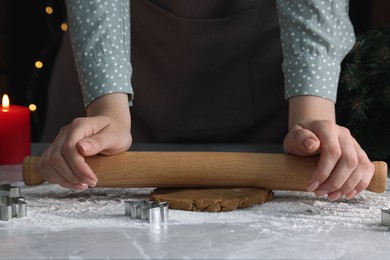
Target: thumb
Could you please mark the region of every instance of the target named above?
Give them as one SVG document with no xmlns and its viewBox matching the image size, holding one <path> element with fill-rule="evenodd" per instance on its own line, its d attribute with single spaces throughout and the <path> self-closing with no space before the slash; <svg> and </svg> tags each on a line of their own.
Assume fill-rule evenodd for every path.
<svg viewBox="0 0 390 260">
<path fill-rule="evenodd" d="M 81 140 L 77 143 L 77 148 L 81 155 L 86 156 L 92 156 L 97 154 L 104 150 L 106 148 L 104 144 L 104 139 L 100 134 L 89 137 L 87 137 Z"/>
<path fill-rule="evenodd" d="M 298 125 L 296 125 L 291 129 L 287 135 L 284 140 L 283 146 L 286 153 L 292 154 L 300 156 L 308 156 L 320 153 L 319 152 L 320 146 L 320 142 L 316 135 L 313 132 Z"/>
</svg>

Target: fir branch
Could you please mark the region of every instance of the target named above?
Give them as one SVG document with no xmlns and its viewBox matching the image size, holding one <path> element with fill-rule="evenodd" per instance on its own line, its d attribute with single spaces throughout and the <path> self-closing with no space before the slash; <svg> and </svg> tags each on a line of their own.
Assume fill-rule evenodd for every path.
<svg viewBox="0 0 390 260">
<path fill-rule="evenodd" d="M 341 65 L 341 69 L 340 82 L 336 106 L 337 118 L 339 124 L 346 126 L 350 129 L 352 134 L 367 153 L 370 159 L 375 160 L 382 160 L 390 162 L 390 27 L 386 26 L 382 26 L 373 29 L 357 37 L 356 43 Z"/>
</svg>

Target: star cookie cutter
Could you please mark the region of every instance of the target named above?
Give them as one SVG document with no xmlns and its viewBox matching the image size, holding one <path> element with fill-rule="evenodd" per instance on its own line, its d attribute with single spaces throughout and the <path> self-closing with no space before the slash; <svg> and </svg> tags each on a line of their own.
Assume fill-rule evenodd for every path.
<svg viewBox="0 0 390 260">
<path fill-rule="evenodd" d="M 130 217 L 132 219 L 139 219 L 149 221 L 149 223 L 155 223 L 168 222 L 168 214 L 169 206 L 167 202 L 156 202 L 143 199 L 132 199 L 124 201 L 125 207 L 125 215 Z"/>
<path fill-rule="evenodd" d="M 390 228 L 390 208 L 384 208 L 382 209 L 381 210 L 381 225 L 385 226 L 389 226 Z"/>
<path fill-rule="evenodd" d="M 27 216 L 27 203 L 25 202 L 25 198 L 20 195 L 20 188 L 9 184 L 2 184 L 0 187 L 0 220 L 4 221 L 8 221 L 14 218 L 21 218 Z"/>
</svg>

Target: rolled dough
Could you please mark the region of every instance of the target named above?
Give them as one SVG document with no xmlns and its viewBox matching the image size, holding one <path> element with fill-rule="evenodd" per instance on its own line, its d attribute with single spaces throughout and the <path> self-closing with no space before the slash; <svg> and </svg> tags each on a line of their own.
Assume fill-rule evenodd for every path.
<svg viewBox="0 0 390 260">
<path fill-rule="evenodd" d="M 160 202 L 164 201 L 168 202 L 171 209 L 175 209 L 191 211 L 204 211 L 211 212 L 232 211 L 241 208 L 245 208 L 257 204 L 261 204 L 267 201 L 272 200 L 274 195 L 272 191 L 258 188 L 204 188 L 182 189 L 173 189 L 157 188 L 150 194 L 150 199 L 156 202 Z"/>
</svg>

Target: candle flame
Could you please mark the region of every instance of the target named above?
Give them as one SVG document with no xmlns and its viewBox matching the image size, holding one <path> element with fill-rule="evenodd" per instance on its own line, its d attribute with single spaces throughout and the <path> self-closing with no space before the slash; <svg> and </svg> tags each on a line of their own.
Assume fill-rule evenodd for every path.
<svg viewBox="0 0 390 260">
<path fill-rule="evenodd" d="M 8 109 L 10 105 L 10 103 L 9 98 L 7 94 L 4 94 L 2 98 L 2 108 L 4 109 Z"/>
</svg>

